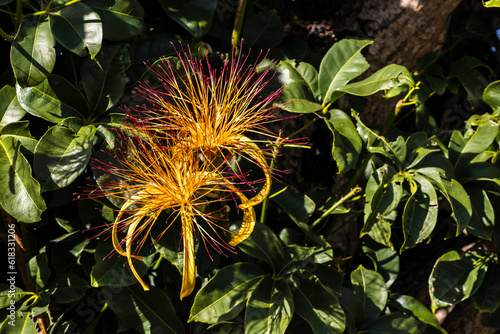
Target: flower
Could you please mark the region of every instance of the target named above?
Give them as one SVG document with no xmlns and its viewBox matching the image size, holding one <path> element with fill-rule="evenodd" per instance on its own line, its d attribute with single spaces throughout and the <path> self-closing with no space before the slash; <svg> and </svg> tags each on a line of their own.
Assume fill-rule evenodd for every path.
<svg viewBox="0 0 500 334">
<path fill-rule="evenodd" d="M 262 149 L 247 136 L 252 133 L 271 138 L 277 138 L 263 125 L 276 119 L 272 105 L 280 91 L 273 92 L 262 98 L 265 86 L 269 83 L 268 70 L 258 75 L 256 66 L 244 67 L 245 59 L 241 55 L 225 61 L 221 71 L 214 70 L 207 61 L 207 69 L 204 68 L 202 60 L 194 57 L 190 51 L 178 53 L 178 61 L 163 60 L 156 72 L 161 84 L 159 89 L 145 82 L 136 94 L 147 99 L 149 104 L 128 111 L 128 123 L 119 130 L 122 148 L 116 150 L 117 165 L 102 167 L 119 182 L 109 178 L 101 187 L 106 196 L 122 200 L 123 204 L 111 229 L 113 245 L 117 253 L 126 257 L 133 273 L 145 290 L 149 289 L 134 268 L 133 259 L 143 259 L 135 253 L 144 244 L 153 225 L 163 211 L 169 211 L 170 215 L 166 229 L 179 217 L 182 223 L 182 235 L 184 251 L 183 277 L 180 298 L 186 297 L 193 291 L 195 283 L 194 230 L 198 229 L 203 242 L 217 249 L 229 249 L 246 239 L 253 231 L 256 220 L 254 206 L 262 202 L 269 193 L 271 184 L 271 172 Z M 239 207 L 243 212 L 243 220 L 239 230 L 227 244 L 221 236 L 217 239 L 204 231 L 196 221 L 201 218 L 214 230 L 222 227 L 218 225 L 216 216 L 207 209 L 207 205 L 235 197 L 241 201 Z M 261 190 L 249 199 L 237 186 L 237 179 L 247 182 L 244 175 L 238 173 L 228 162 L 241 155 L 264 171 L 265 180 Z M 117 232 L 127 230 L 126 238 L 120 242 Z M 135 252 L 132 246 L 138 242 Z"/>
<path fill-rule="evenodd" d="M 244 212 L 244 219 L 241 228 L 228 244 L 234 246 L 247 238 L 253 230 L 255 219 L 249 219 L 255 213 L 250 208 L 262 202 L 269 193 L 271 185 L 271 173 L 264 154 L 255 141 L 248 138 L 248 134 L 256 134 L 277 140 L 276 136 L 263 125 L 276 119 L 273 105 L 282 90 L 276 90 L 263 97 L 265 87 L 269 84 L 271 77 L 267 68 L 259 75 L 256 65 L 245 67 L 246 58 L 240 54 L 225 60 L 222 68 L 218 71 L 213 69 L 206 58 L 206 69 L 200 56 L 196 59 L 188 48 L 188 52 L 178 52 L 178 60 L 164 59 L 155 71 L 163 89 L 161 90 L 146 84 L 137 92 L 152 104 L 138 111 L 142 114 L 141 123 L 158 136 L 175 142 L 178 151 L 199 150 L 208 161 L 217 161 L 214 169 L 220 172 L 219 166 L 226 163 L 235 156 L 242 156 L 253 162 L 264 172 L 265 182 L 260 192 L 249 199 L 242 200 L 240 207 Z"/>
</svg>

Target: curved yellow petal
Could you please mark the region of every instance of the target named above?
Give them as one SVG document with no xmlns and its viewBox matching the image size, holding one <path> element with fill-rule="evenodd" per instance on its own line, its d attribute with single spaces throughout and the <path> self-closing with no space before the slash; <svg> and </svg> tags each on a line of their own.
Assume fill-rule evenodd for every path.
<svg viewBox="0 0 500 334">
<path fill-rule="evenodd" d="M 229 242 L 229 245 L 235 246 L 241 242 L 248 238 L 253 231 L 255 226 L 256 220 L 256 215 L 253 206 L 247 206 L 244 208 L 242 208 L 242 205 L 246 204 L 248 201 L 247 197 L 232 184 L 227 181 L 227 187 L 238 195 L 242 203 L 239 207 L 243 209 L 243 219 L 239 230 L 238 231 Z"/>
<path fill-rule="evenodd" d="M 263 187 L 259 193 L 255 196 L 244 202 L 239 207 L 244 210 L 249 207 L 255 206 L 261 203 L 269 194 L 271 187 L 272 179 L 270 171 L 263 153 L 257 145 L 247 137 L 242 136 L 239 140 L 243 142 L 246 147 L 242 151 L 247 154 L 254 159 L 256 164 L 261 168 L 265 175 L 265 182 Z"/>
<path fill-rule="evenodd" d="M 123 212 L 127 210 L 127 209 L 133 202 L 132 200 L 128 200 L 123 206 L 119 212 L 113 224 L 112 231 L 112 241 L 115 251 L 119 254 L 123 256 L 127 256 L 127 254 L 122 248 L 117 236 L 119 222 L 123 214 Z M 132 255 L 130 256 L 139 260 L 142 260 L 142 256 Z"/>
<path fill-rule="evenodd" d="M 137 256 L 132 255 L 132 251 L 131 248 L 133 240 L 133 236 L 136 228 L 138 224 L 139 224 L 141 220 L 140 218 L 141 217 L 137 218 L 130 224 L 129 229 L 127 234 L 126 245 L 126 254 L 128 262 L 132 272 L 141 285 L 145 291 L 149 291 L 149 288 L 144 282 L 135 270 L 132 259 L 133 257 L 137 258 Z"/>
<path fill-rule="evenodd" d="M 194 289 L 195 285 L 195 264 L 193 228 L 193 218 L 191 214 L 181 210 L 182 224 L 182 231 L 184 248 L 183 271 L 182 283 L 180 295 L 181 300 L 185 297 L 189 296 Z"/>
</svg>

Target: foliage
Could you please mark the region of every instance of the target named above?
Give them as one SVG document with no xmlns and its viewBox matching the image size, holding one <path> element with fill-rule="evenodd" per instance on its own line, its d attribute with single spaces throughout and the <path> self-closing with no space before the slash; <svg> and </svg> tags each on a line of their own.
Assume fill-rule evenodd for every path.
<svg viewBox="0 0 500 334">
<path fill-rule="evenodd" d="M 10 67 L 0 75 L 0 205 L 4 211 L 7 230 L 14 230 L 26 247 L 16 250 L 17 267 L 10 263 L 8 273 L 15 272 L 16 287 L 0 283 L 0 312 L 4 318 L 0 333 L 72 332 L 79 333 L 293 333 L 302 332 L 325 333 L 446 333 L 433 315 L 437 309 L 471 299 L 480 311 L 492 313 L 488 326 L 498 327 L 500 297 L 496 215 L 500 198 L 499 133 L 500 111 L 500 80 L 485 84 L 492 67 L 480 59 L 466 54 L 444 67 L 439 51 L 420 59 L 416 73 L 394 63 L 373 71 L 362 53 L 375 41 L 351 36 L 334 43 L 316 65 L 314 53 L 300 44 L 285 44 L 283 23 L 276 12 L 249 3 L 239 11 L 230 1 L 172 0 L 151 1 L 125 0 L 0 0 L 2 53 L 10 52 Z M 247 48 L 270 50 L 261 65 L 274 73 L 275 90 L 283 89 L 279 106 L 286 117 L 308 114 L 310 121 L 305 127 L 279 135 L 290 140 L 316 121 L 331 132 L 331 167 L 338 171 L 339 192 L 323 191 L 305 194 L 287 184 L 274 181 L 269 194 L 265 191 L 253 233 L 225 255 L 196 245 L 196 284 L 192 295 L 179 301 L 184 267 L 180 227 L 168 213 L 155 213 L 157 223 L 148 231 L 138 254 L 119 257 L 114 238 L 118 234 L 128 241 L 123 230 L 110 233 L 112 224 L 132 205 L 121 196 L 96 196 L 115 175 L 98 168 L 95 162 L 116 167 L 112 151 L 121 149 L 127 130 L 124 111 L 148 102 L 134 92 L 141 82 L 158 83 L 157 59 L 178 57 L 177 49 L 189 50 L 214 64 L 221 63 L 218 54 L 247 53 Z M 399 274 L 401 256 L 428 243 L 445 240 L 466 240 L 472 247 L 441 248 L 428 279 L 430 305 L 391 289 Z M 444 96 L 464 96 L 471 112 L 456 128 L 438 126 L 434 101 Z M 383 127 L 368 126 L 356 101 L 378 94 L 396 103 Z M 335 233 L 346 224 L 359 223 L 364 263 L 349 259 L 333 242 Z M 253 186 L 268 170 L 247 143 L 246 160 L 234 155 L 231 161 Z M 217 210 L 230 230 L 237 231 L 245 218 L 233 201 L 227 199 Z M 305 146 L 292 141 L 268 142 L 270 170 L 290 146 Z M 139 163 L 138 157 L 123 151 L 119 162 Z M 243 36 L 242 44 L 231 46 L 231 36 Z M 150 291 L 143 291 L 136 277 L 147 281 Z M 483 1 L 486 7 L 498 6 L 498 1 Z M 253 51 L 246 61 L 251 62 L 258 52 Z M 243 204 L 247 199 L 235 190 Z M 341 110 L 347 104 L 352 110 Z M 223 236 L 229 242 L 230 232 Z"/>
</svg>

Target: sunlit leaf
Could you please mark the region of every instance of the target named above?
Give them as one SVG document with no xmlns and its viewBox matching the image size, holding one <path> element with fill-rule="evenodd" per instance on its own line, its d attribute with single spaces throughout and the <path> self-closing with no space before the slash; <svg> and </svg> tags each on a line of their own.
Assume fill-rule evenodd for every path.
<svg viewBox="0 0 500 334">
<path fill-rule="evenodd" d="M 0 187 L 2 190 L 0 193 L 0 203 L 5 210 L 16 219 L 23 222 L 30 223 L 40 221 L 42 212 L 46 209 L 45 203 L 40 194 L 40 184 L 31 176 L 31 167 L 27 160 L 20 152 L 20 148 L 21 144 L 14 138 L 10 137 L 0 138 Z"/>
<path fill-rule="evenodd" d="M 360 265 L 357 269 L 351 272 L 351 280 L 353 287 L 354 294 L 362 300 L 364 306 L 365 314 L 367 320 L 373 320 L 379 316 L 386 305 L 388 297 L 388 291 L 383 278 L 380 274 L 374 271 L 367 269 Z"/>
<path fill-rule="evenodd" d="M 245 333 L 251 334 L 256 333 L 266 333 L 271 334 L 278 333 L 284 333 L 293 316 L 294 310 L 293 297 L 289 287 L 284 281 L 275 280 L 270 276 L 265 276 L 258 284 L 249 297 L 245 314 Z"/>
<path fill-rule="evenodd" d="M 363 39 L 358 39 L 346 38 L 334 44 L 324 56 L 320 66 L 319 75 L 319 89 L 324 103 L 333 102 L 344 93 L 338 93 L 334 96 L 331 94 L 341 89 L 350 81 L 360 75 L 368 69 L 369 65 L 361 54 L 361 50 L 367 46 L 373 43 L 373 40 Z"/>
<path fill-rule="evenodd" d="M 500 111 L 500 81 L 495 81 L 491 83 L 485 88 L 485 89 L 482 97 L 484 102 L 490 106 L 493 110 L 494 111 L 494 115 L 498 115 Z M 500 8 L 500 0 L 496 0 L 494 1 L 498 1 L 498 5 Z"/>
<path fill-rule="evenodd" d="M 11 65 L 18 84 L 23 87 L 36 85 L 42 82 L 52 71 L 54 67 L 56 59 L 56 55 L 54 47 L 56 42 L 50 30 L 49 23 L 44 15 L 24 19 L 16 39 L 12 44 L 10 54 Z"/>
<path fill-rule="evenodd" d="M 434 330 L 426 329 L 428 333 L 440 332 L 446 334 L 447 332 L 440 326 L 438 321 L 434 315 L 420 302 L 416 299 L 410 296 L 395 293 L 390 295 L 390 301 L 389 303 L 391 307 L 394 307 L 406 314 L 410 314 L 425 324 L 431 326 Z"/>
<path fill-rule="evenodd" d="M 0 128 L 12 122 L 16 122 L 22 119 L 26 112 L 22 107 L 19 102 L 16 94 L 16 90 L 13 86 L 5 85 L 0 91 Z"/>
<path fill-rule="evenodd" d="M 51 270 L 49 266 L 47 254 L 46 253 L 42 253 L 37 255 L 30 259 L 27 266 L 28 272 L 28 277 L 32 284 L 36 285 L 37 289 L 41 289 L 44 288 L 51 274 Z"/>
<path fill-rule="evenodd" d="M 28 128 L 29 121 L 21 121 L 19 122 L 14 122 L 10 123 L 4 127 L 0 131 L 0 135 L 3 137 L 10 137 L 14 138 L 20 142 L 22 146 L 28 150 L 33 153 L 38 142 L 31 134 Z"/>
<path fill-rule="evenodd" d="M 238 263 L 226 266 L 216 273 L 209 282 L 198 291 L 191 309 L 189 321 L 196 321 L 210 323 L 216 323 L 231 319 L 237 316 L 244 307 L 248 298 L 258 282 L 260 282 L 265 276 L 262 272 L 259 266 L 248 263 Z"/>
<path fill-rule="evenodd" d="M 35 150 L 34 161 L 35 174 L 40 182 L 43 191 L 52 190 L 65 187 L 75 180 L 86 168 L 92 151 L 92 145 L 95 133 L 95 127 L 92 125 L 85 125 L 77 119 L 73 118 L 69 118 L 49 129 L 40 140 Z"/>
<path fill-rule="evenodd" d="M 495 211 L 487 192 L 479 186 L 471 186 L 467 188 L 467 193 L 469 194 L 472 206 L 472 215 L 467 227 L 468 232 L 480 238 L 487 240 L 491 240 L 495 224 Z"/>
<path fill-rule="evenodd" d="M 56 39 L 62 46 L 80 56 L 85 56 L 88 50 L 92 59 L 95 57 L 101 48 L 103 36 L 103 29 L 100 16 L 84 3 L 79 2 L 63 8 L 59 11 L 50 13 L 49 18 L 50 27 L 53 34 Z"/>
<path fill-rule="evenodd" d="M 377 244 L 376 248 L 371 245 L 364 245 L 363 248 L 364 253 L 369 257 L 370 257 L 373 262 L 375 270 L 384 278 L 387 288 L 389 288 L 394 282 L 398 276 L 399 271 L 400 267 L 400 261 L 399 257 L 398 252 L 393 249 L 381 246 Z"/>
</svg>

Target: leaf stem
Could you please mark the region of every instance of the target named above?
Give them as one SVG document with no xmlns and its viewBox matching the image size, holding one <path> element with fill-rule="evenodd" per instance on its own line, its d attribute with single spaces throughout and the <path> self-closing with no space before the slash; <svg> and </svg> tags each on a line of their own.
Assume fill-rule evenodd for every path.
<svg viewBox="0 0 500 334">
<path fill-rule="evenodd" d="M 23 18 L 22 5 L 23 0 L 16 0 L 16 9 L 15 18 L 16 18 L 14 22 L 15 22 L 15 30 L 18 31 L 18 30 Z"/>
<path fill-rule="evenodd" d="M 25 17 L 35 16 L 46 15 L 50 13 L 51 12 L 55 12 L 60 10 L 64 8 L 79 2 L 81 2 L 81 0 L 72 0 L 60 5 L 55 7 L 40 11 L 34 13 L 26 14 Z"/>
<path fill-rule="evenodd" d="M 295 136 L 309 127 L 313 124 L 318 120 L 318 117 L 315 117 L 305 125 L 287 137 L 290 138 L 291 138 Z"/>
<path fill-rule="evenodd" d="M 235 25 L 234 26 L 231 39 L 233 48 L 237 53 L 239 42 L 240 44 L 241 37 L 241 33 L 246 6 L 247 0 L 240 0 L 239 3 L 238 7 L 236 11 Z"/>
<path fill-rule="evenodd" d="M 9 10 L 0 9 L 0 13 L 1 12 L 5 13 L 11 16 L 16 16 L 16 13 L 8 11 Z"/>
<path fill-rule="evenodd" d="M 359 186 L 356 186 L 353 188 L 344 196 L 331 207 L 326 211 L 317 219 L 312 223 L 311 228 L 315 227 L 319 224 L 328 216 L 338 207 L 352 197 L 358 193 L 362 190 Z"/>
<path fill-rule="evenodd" d="M 0 37 L 4 39 L 9 42 L 11 42 L 15 39 L 14 38 L 5 32 L 0 28 Z"/>
</svg>

